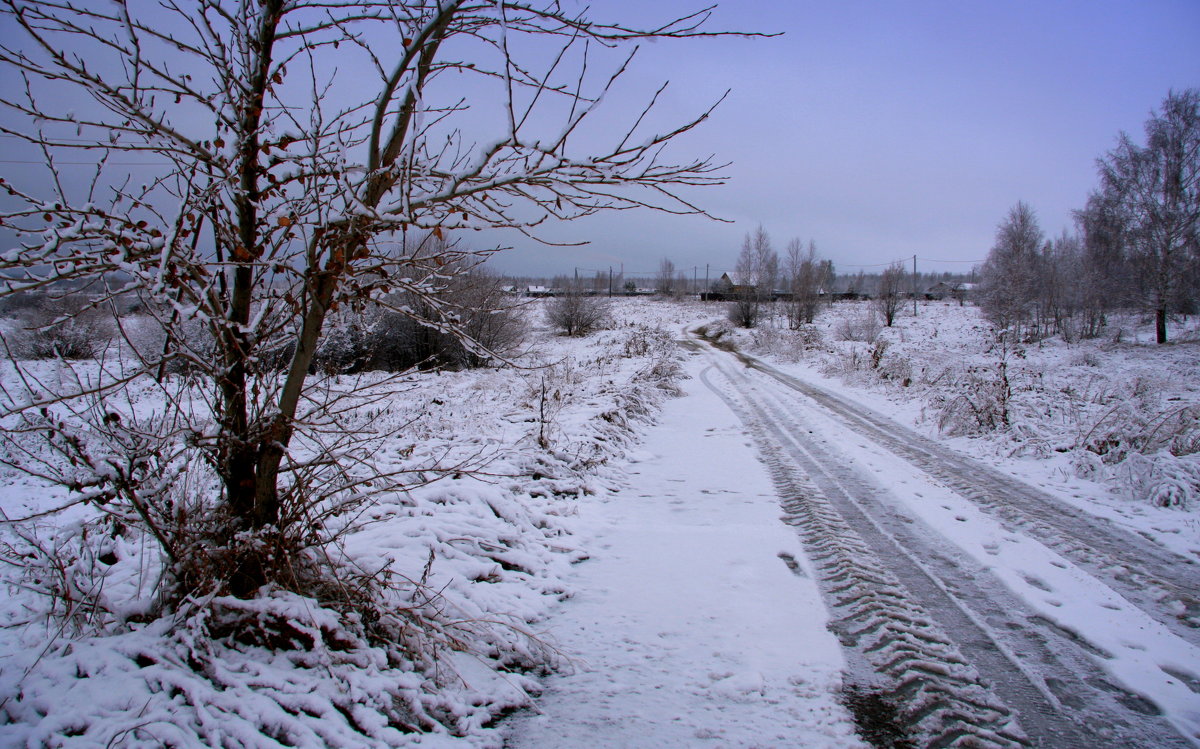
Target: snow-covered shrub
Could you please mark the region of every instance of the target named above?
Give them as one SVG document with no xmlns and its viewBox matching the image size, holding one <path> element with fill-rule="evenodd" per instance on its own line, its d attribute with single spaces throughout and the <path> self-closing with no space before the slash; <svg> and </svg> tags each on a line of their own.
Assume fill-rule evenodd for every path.
<svg viewBox="0 0 1200 749">
<path fill-rule="evenodd" d="M 1165 452 L 1148 455 L 1137 452 L 1130 452 L 1115 467 L 1114 472 L 1116 480 L 1126 495 L 1135 498 L 1143 498 L 1154 506 L 1186 508 L 1194 506 L 1200 495 L 1200 461 L 1192 459 L 1182 459 Z"/>
<path fill-rule="evenodd" d="M 856 316 L 848 316 L 840 318 L 835 326 L 834 332 L 839 340 L 872 343 L 877 339 L 883 328 L 875 306 L 869 305 L 863 305 Z"/>
<path fill-rule="evenodd" d="M 655 329 L 653 336 L 653 343 L 647 353 L 649 363 L 632 377 L 631 383 L 639 386 L 645 384 L 674 396 L 681 394 L 677 382 L 684 374 L 678 358 L 678 351 L 670 334 L 660 329 Z M 657 406 L 657 398 L 651 405 Z M 654 409 L 646 409 L 647 414 Z"/>
<path fill-rule="evenodd" d="M 1096 367 L 1100 366 L 1100 361 L 1095 351 L 1091 349 L 1087 349 L 1079 352 L 1072 356 L 1069 362 L 1071 366 L 1080 367 Z"/>
<path fill-rule="evenodd" d="M 963 368 L 955 368 L 931 399 L 931 404 L 938 408 L 938 427 L 942 432 L 953 435 L 973 435 L 1008 429 L 1012 424 L 1014 389 L 1012 378 L 1012 364 L 1023 359 L 1025 354 L 1022 348 L 1011 343 L 1012 334 L 1008 331 L 998 331 L 988 344 L 984 357 Z"/>
<path fill-rule="evenodd" d="M 876 361 L 876 369 L 880 379 L 889 381 L 904 387 L 910 386 L 914 380 L 914 373 L 911 360 L 902 354 L 894 353 L 884 356 L 882 350 Z M 877 348 L 882 341 L 876 343 Z"/>
<path fill-rule="evenodd" d="M 822 348 L 825 344 L 820 328 L 812 324 L 804 324 L 795 329 L 795 339 L 799 348 L 803 351 L 807 351 Z"/>
<path fill-rule="evenodd" d="M 937 425 L 941 432 L 951 435 L 974 435 L 996 431 L 1010 426 L 1009 409 L 1012 393 L 1006 363 L 1001 361 L 994 367 L 972 367 L 965 370 L 953 384 L 954 392 L 950 394 L 938 394 L 932 402 L 938 409 Z"/>
<path fill-rule="evenodd" d="M 751 344 L 749 348 L 752 352 L 784 357 L 787 337 L 786 332 L 771 324 L 764 324 L 756 327 L 749 331 Z"/>
<path fill-rule="evenodd" d="M 566 336 L 585 336 L 597 330 L 605 324 L 609 317 L 608 306 L 604 298 L 586 295 L 580 291 L 573 291 L 559 295 L 550 300 L 546 307 L 546 320 L 549 325 Z"/>
<path fill-rule="evenodd" d="M 748 338 L 749 342 L 748 349 L 757 354 L 771 356 L 790 362 L 799 362 L 812 350 L 822 346 L 821 332 L 812 324 L 800 324 L 797 328 L 781 327 L 778 321 L 771 321 L 760 325 L 749 332 Z"/>
<path fill-rule="evenodd" d="M 114 332 L 111 323 L 96 311 L 87 307 L 85 303 L 73 297 L 57 298 L 43 297 L 36 305 L 22 310 L 15 325 L 5 337 L 8 348 L 15 358 L 32 360 L 61 358 L 71 360 L 95 359 L 108 345 Z"/>
<path fill-rule="evenodd" d="M 953 436 L 962 435 L 974 435 L 993 431 L 1009 425 L 1007 406 L 1008 400 L 1007 389 L 1004 384 L 994 379 L 970 375 L 964 382 L 963 392 L 946 400 L 939 409 L 937 424 L 942 432 Z"/>
<path fill-rule="evenodd" d="M 422 631 L 404 621 L 413 614 L 402 609 L 390 614 L 387 628 L 394 640 L 371 642 L 362 621 L 335 613 L 295 594 L 268 591 L 256 599 L 207 598 L 183 606 L 173 620 L 160 620 L 107 637 L 63 643 L 37 660 L 38 649 L 15 656 L 28 675 L 19 689 L 11 681 L 0 688 L 4 707 L 0 737 L 6 745 L 159 747 L 164 746 L 282 746 L 387 747 L 406 743 L 414 731 L 450 737 L 476 733 L 500 711 L 524 705 L 531 680 L 513 672 L 502 677 L 472 664 L 471 648 L 459 655 L 453 649 L 468 643 L 467 630 L 445 630 L 440 648 L 426 648 L 427 657 L 414 659 L 410 639 Z M 259 634 L 263 640 L 244 637 L 247 632 Z M 61 704 L 84 709 L 60 710 Z"/>
<path fill-rule="evenodd" d="M 441 293 L 437 306 L 415 295 L 397 294 L 363 312 L 347 316 L 327 335 L 324 359 L 318 364 L 328 371 L 350 373 L 366 370 L 396 372 L 417 368 L 425 369 L 440 368 L 463 369 L 489 365 L 498 357 L 506 357 L 519 347 L 525 334 L 525 318 L 519 306 L 503 292 L 498 278 L 474 271 L 452 279 Z"/>
<path fill-rule="evenodd" d="M 99 631 L 143 609 L 147 602 L 135 596 L 124 596 L 128 592 L 112 581 L 119 578 L 123 560 L 127 563 L 130 545 L 137 547 L 137 534 L 110 516 L 94 521 L 72 523 L 61 527 L 44 524 L 14 526 L 0 545 L 0 559 L 18 572 L 20 588 L 35 595 L 27 609 L 29 621 L 45 620 L 57 622 L 68 632 L 75 635 Z"/>
<path fill-rule="evenodd" d="M 740 294 L 736 299 L 728 304 L 727 313 L 727 319 L 737 327 L 749 329 L 753 328 L 758 324 L 762 311 L 762 306 L 754 294 Z"/>
<path fill-rule="evenodd" d="M 674 348 L 674 342 L 672 337 L 661 329 L 642 324 L 636 324 L 629 332 L 622 345 L 622 352 L 625 357 L 630 358 L 652 356 L 659 357 L 666 354 Z"/>
</svg>

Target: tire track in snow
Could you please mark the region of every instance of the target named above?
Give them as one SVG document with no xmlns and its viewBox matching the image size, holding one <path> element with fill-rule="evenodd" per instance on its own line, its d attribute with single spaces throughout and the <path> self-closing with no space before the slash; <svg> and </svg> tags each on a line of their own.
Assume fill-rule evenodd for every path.
<svg viewBox="0 0 1200 749">
<path fill-rule="evenodd" d="M 1102 671 L 1076 648 L 1062 649 L 1062 635 L 1038 626 L 1036 617 L 1018 614 L 1025 608 L 995 580 L 985 592 L 974 581 L 990 577 L 980 569 L 964 569 L 963 560 L 947 559 L 912 534 L 901 541 L 894 537 L 895 525 L 885 530 L 860 506 L 857 499 L 877 493 L 821 449 L 802 427 L 786 417 L 786 404 L 775 401 L 768 389 L 758 389 L 721 354 L 715 352 L 712 361 L 734 388 L 725 393 L 705 376 L 705 382 L 741 416 L 754 436 L 782 495 L 787 521 L 798 528 L 816 564 L 836 622 L 831 625 L 849 651 L 851 670 L 857 678 L 873 680 L 900 703 L 909 729 L 931 746 L 1187 746 L 1164 721 L 1139 713 L 1136 698 L 1110 682 Z M 963 597 L 970 599 L 976 612 L 960 603 Z M 1006 630 L 1006 638 L 997 637 L 996 626 Z M 988 675 L 988 687 L 978 675 L 981 670 Z"/>
<path fill-rule="evenodd" d="M 1200 565 L 1102 518 L 1063 511 L 1069 509 L 1049 495 L 993 469 L 954 453 L 889 419 L 779 371 L 754 358 L 738 354 L 747 366 L 768 376 L 819 404 L 845 425 L 904 458 L 957 493 L 973 501 L 979 508 L 1024 532 L 1102 580 L 1129 601 L 1187 641 L 1200 646 Z"/>
<path fill-rule="evenodd" d="M 743 419 L 762 452 L 766 466 L 780 489 L 787 522 L 797 527 L 819 571 L 821 584 L 835 614 L 831 626 L 849 651 L 852 674 L 900 702 L 907 729 L 927 746 L 969 745 L 967 738 L 984 747 L 1018 747 L 1028 744 L 1010 709 L 990 694 L 975 671 L 937 624 L 807 479 L 782 454 L 763 413 L 748 399 L 739 399 L 713 384 L 705 372 L 701 378 Z"/>
<path fill-rule="evenodd" d="M 835 483 L 827 490 L 840 512 L 856 518 L 855 528 L 866 527 L 874 545 L 892 562 L 907 559 L 925 575 L 905 576 L 906 584 L 921 590 L 923 600 L 930 601 L 938 619 L 943 619 L 969 659 L 993 680 L 998 695 L 1017 711 L 1029 733 L 1048 737 L 1045 746 L 1067 746 L 1064 720 L 1089 737 L 1088 745 L 1144 747 L 1186 746 L 1176 731 L 1161 720 L 1156 705 L 1117 684 L 1092 655 L 1097 654 L 1087 641 L 1033 611 L 985 567 L 907 515 L 897 511 L 873 479 L 866 479 L 837 455 L 822 447 L 822 440 L 809 436 L 811 430 L 790 415 L 796 405 L 783 397 L 801 398 L 791 391 L 779 392 L 777 384 L 772 387 L 750 387 L 796 451 L 806 454 L 811 469 L 829 475 Z M 975 623 L 987 638 L 960 635 L 943 605 L 948 600 Z M 925 581 L 933 582 L 947 598 L 926 590 Z"/>
</svg>

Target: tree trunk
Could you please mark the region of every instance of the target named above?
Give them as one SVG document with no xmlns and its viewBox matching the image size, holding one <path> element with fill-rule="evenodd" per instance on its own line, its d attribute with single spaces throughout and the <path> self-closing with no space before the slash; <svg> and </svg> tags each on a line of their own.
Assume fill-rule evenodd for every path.
<svg viewBox="0 0 1200 749">
<path fill-rule="evenodd" d="M 1155 310 L 1156 333 L 1156 343 L 1163 344 L 1167 342 L 1167 311 L 1164 306 L 1160 306 Z"/>
</svg>

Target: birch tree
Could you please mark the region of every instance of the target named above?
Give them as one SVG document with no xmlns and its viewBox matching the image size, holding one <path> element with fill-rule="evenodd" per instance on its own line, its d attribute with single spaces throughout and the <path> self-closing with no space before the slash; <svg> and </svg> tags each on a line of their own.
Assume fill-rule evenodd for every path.
<svg viewBox="0 0 1200 749">
<path fill-rule="evenodd" d="M 1122 229 L 1118 234 L 1125 243 L 1130 265 L 1140 284 L 1138 292 L 1142 306 L 1154 312 L 1157 343 L 1168 342 L 1167 322 L 1169 314 L 1184 301 L 1180 293 L 1189 287 L 1185 280 L 1195 276 L 1200 259 L 1200 89 L 1190 89 L 1170 94 L 1145 125 L 1146 143 L 1138 146 L 1125 132 L 1120 135 L 1117 146 L 1099 161 L 1101 202 L 1107 203 Z"/>
<path fill-rule="evenodd" d="M 202 586 L 248 596 L 268 583 L 302 587 L 296 571 L 320 556 L 303 553 L 327 541 L 323 522 L 339 505 L 403 485 L 403 477 L 377 477 L 353 442 L 315 452 L 296 449 L 336 426 L 333 409 L 309 373 L 331 312 L 400 297 L 422 301 L 394 311 L 461 339 L 477 355 L 489 353 L 456 326 L 457 315 L 439 296 L 453 276 L 477 266 L 489 253 L 441 241 L 482 229 L 504 228 L 532 234 L 541 223 L 643 207 L 680 214 L 704 214 L 678 188 L 720 184 L 724 177 L 711 159 L 674 159 L 668 146 L 710 116 L 705 108 L 669 127 L 651 130 L 658 93 L 602 144 L 584 127 L 633 62 L 638 42 L 705 36 L 706 10 L 642 29 L 588 18 L 586 8 L 551 2 L 435 0 L 208 0 L 96 3 L 2 0 L 0 61 L 6 81 L 0 132 L 25 144 L 43 160 L 41 173 L 20 181 L 9 178 L 0 223 L 17 237 L 17 247 L 0 254 L 0 297 L 76 285 L 97 310 L 134 296 L 155 320 L 161 345 L 124 347 L 131 357 L 55 385 L 27 372 L 1 399 L 9 464 L 70 488 L 72 496 L 153 534 L 171 571 L 166 581 L 177 597 Z M 121 398 L 133 383 L 158 387 L 167 413 L 141 419 Z M 177 492 L 187 471 L 211 474 L 212 490 L 180 499 Z M 45 460 L 24 450 L 26 435 L 45 435 L 58 457 Z M 66 163 L 91 163 L 87 180 Z"/>
<path fill-rule="evenodd" d="M 1005 220 L 998 226 L 995 245 L 990 251 L 981 271 L 980 305 L 986 315 L 1001 328 L 1014 327 L 1019 335 L 1020 328 L 1030 322 L 1038 297 L 1038 268 L 1044 237 L 1033 209 L 1025 202 L 1018 202 L 1009 212 Z"/>
<path fill-rule="evenodd" d="M 763 226 L 759 225 L 753 234 L 746 233 L 735 267 L 736 283 L 740 288 L 730 309 L 730 319 L 741 327 L 752 328 L 757 324 L 761 302 L 772 299 L 774 286 L 777 279 L 779 267 L 778 256 L 772 248 L 770 238 Z"/>
<path fill-rule="evenodd" d="M 817 248 L 814 240 L 810 240 L 806 247 L 800 239 L 794 237 L 787 246 L 784 267 L 787 289 L 790 295 L 788 310 L 789 326 L 793 329 L 798 329 L 805 324 L 810 324 L 814 321 L 823 288 L 830 280 L 828 273 L 828 263 L 817 260 Z"/>
<path fill-rule="evenodd" d="M 902 301 L 901 290 L 906 275 L 901 262 L 896 262 L 886 268 L 880 276 L 878 291 L 874 302 L 887 327 L 892 327 L 897 312 Z"/>
<path fill-rule="evenodd" d="M 656 278 L 656 291 L 661 294 L 669 296 L 675 293 L 676 275 L 676 270 L 674 262 L 668 258 L 663 258 L 660 262 Z"/>
</svg>

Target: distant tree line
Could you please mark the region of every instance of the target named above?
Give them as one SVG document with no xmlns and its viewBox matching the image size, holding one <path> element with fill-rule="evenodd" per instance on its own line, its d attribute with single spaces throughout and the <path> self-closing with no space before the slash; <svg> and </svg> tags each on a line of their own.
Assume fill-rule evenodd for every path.
<svg viewBox="0 0 1200 749">
<path fill-rule="evenodd" d="M 1037 338 L 1057 334 L 1067 338 L 1100 336 L 1114 311 L 1135 311 L 1154 315 L 1157 343 L 1168 341 L 1168 323 L 1173 315 L 1196 314 L 1200 306 L 1200 89 L 1172 92 L 1146 123 L 1144 145 L 1121 132 L 1116 147 L 1098 160 L 1099 184 L 1089 197 L 1085 207 L 1075 213 L 1077 231 L 1048 240 L 1040 229 L 1033 209 L 1022 201 L 1012 208 L 998 227 L 995 244 L 982 268 L 978 302 L 990 320 L 1024 338 Z"/>
<path fill-rule="evenodd" d="M 503 279 L 477 266 L 459 267 L 451 260 L 440 269 L 446 276 L 436 301 L 401 289 L 378 300 L 343 306 L 329 315 L 326 334 L 317 346 L 308 371 L 332 374 L 438 368 L 462 369 L 486 366 L 517 349 L 525 338 L 526 324 L 517 300 L 504 292 Z M 114 297 L 111 304 L 98 305 L 95 293 L 64 284 L 0 299 L 0 316 L 11 319 L 0 336 L 0 354 L 15 360 L 57 359 L 76 360 L 98 358 L 114 342 L 123 341 L 142 358 L 164 349 L 165 337 L 160 333 L 148 332 L 142 323 L 171 313 L 167 308 L 137 305 L 115 314 L 108 307 L 120 307 L 121 298 Z M 218 346 L 209 329 L 193 322 L 182 322 L 178 335 L 193 355 L 174 357 L 160 366 L 163 373 L 178 374 L 197 370 L 196 358 L 212 357 Z M 268 371 L 281 372 L 294 353 L 295 341 L 286 341 L 277 346 L 265 348 L 260 363 Z M 430 251 L 443 255 L 452 251 L 450 243 L 440 238 L 429 242 Z"/>
</svg>

